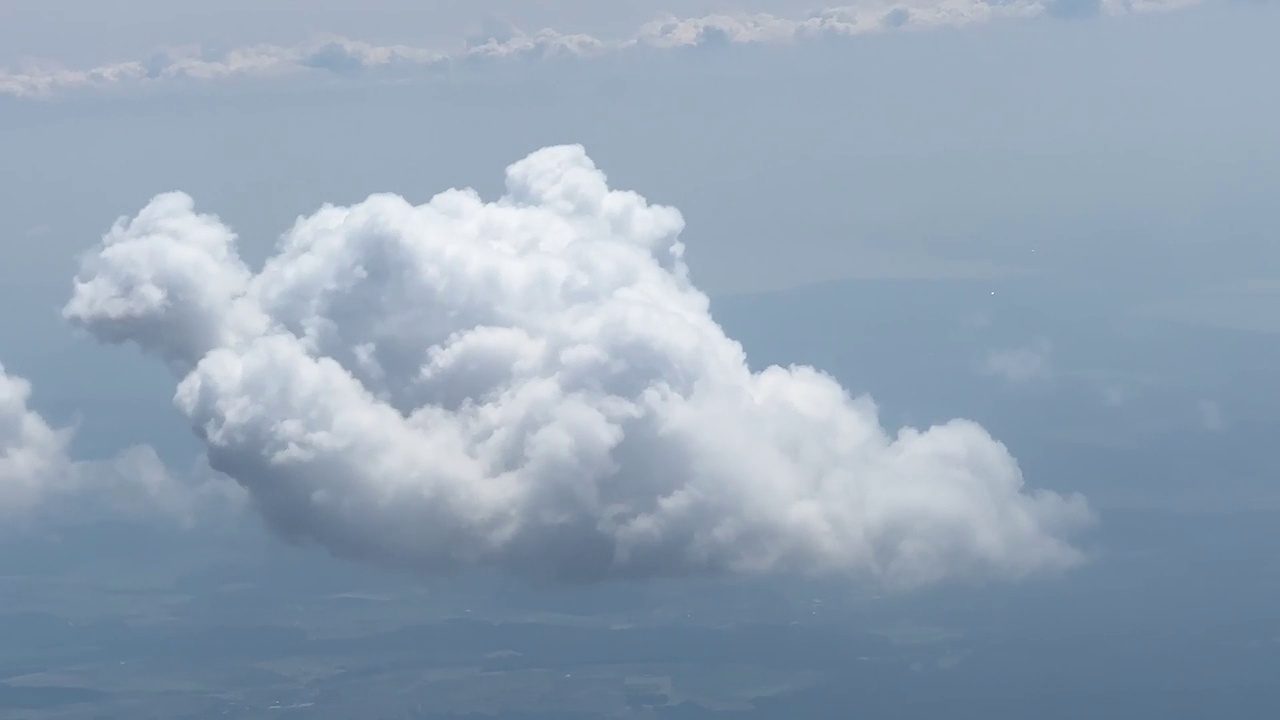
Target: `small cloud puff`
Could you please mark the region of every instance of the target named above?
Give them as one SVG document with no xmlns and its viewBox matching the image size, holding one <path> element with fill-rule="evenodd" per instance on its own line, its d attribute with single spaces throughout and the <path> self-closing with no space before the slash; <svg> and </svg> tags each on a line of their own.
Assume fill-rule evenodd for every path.
<svg viewBox="0 0 1280 720">
<path fill-rule="evenodd" d="M 786 44 L 817 37 L 854 36 L 905 28 L 958 27 L 1005 18 L 1024 18 L 1037 16 L 1072 17 L 1101 14 L 1126 14 L 1168 10 L 1196 4 L 1202 0 L 874 0 L 856 5 L 822 10 L 797 19 L 767 14 L 719 14 L 690 18 L 670 17 L 647 23 L 630 36 L 610 41 L 585 34 L 546 29 L 530 34 L 490 19 L 479 34 L 452 51 L 399 45 L 381 46 L 341 37 L 325 36 L 299 46 L 255 45 L 218 53 L 206 48 L 176 48 L 154 53 L 145 58 L 78 70 L 31 62 L 16 69 L 0 69 L 0 93 L 20 97 L 46 97 L 64 91 L 110 89 L 171 80 L 271 79 L 320 72 L 343 76 L 378 72 L 382 77 L 435 71 L 477 62 L 520 59 L 589 58 L 647 48 L 657 50 L 742 44 Z"/>
<path fill-rule="evenodd" d="M 1209 400 L 1204 400 L 1197 404 L 1198 417 L 1200 427 L 1207 432 L 1214 433 L 1218 433 L 1223 432 L 1226 428 L 1226 422 L 1220 405 L 1216 402 Z"/>
<path fill-rule="evenodd" d="M 174 478 L 151 447 L 135 446 L 108 460 L 74 461 L 67 452 L 75 431 L 71 428 L 53 428 L 28 405 L 32 390 L 30 382 L 7 372 L 0 364 L 0 521 L 10 524 L 51 516 L 111 515 L 129 517 L 166 517 L 185 525 L 194 522 L 199 514 L 209 511 L 214 504 L 237 504 L 242 493 L 232 484 L 210 472 L 195 472 L 191 478 Z"/>
<path fill-rule="evenodd" d="M 1010 384 L 1021 385 L 1049 380 L 1054 375 L 1051 358 L 1052 346 L 1047 339 L 1041 338 L 1026 346 L 989 351 L 979 364 L 979 370 L 984 374 L 998 378 Z"/>
<path fill-rule="evenodd" d="M 105 342 L 133 342 L 166 361 L 177 379 L 176 404 L 205 442 L 211 466 L 240 482 L 271 527 L 287 537 L 316 541 L 341 556 L 437 573 L 481 566 L 544 580 L 577 581 L 732 573 L 834 575 L 906 588 L 960 578 L 1014 578 L 1071 567 L 1083 559 L 1068 537 L 1093 517 L 1083 498 L 1027 489 L 1015 459 L 979 425 L 962 419 L 926 429 L 886 430 L 871 399 L 852 397 L 829 376 L 806 366 L 750 370 L 742 348 L 711 318 L 708 298 L 691 284 L 683 258 L 682 213 L 611 187 L 579 145 L 541 149 L 507 168 L 505 195 L 487 202 L 472 190 L 449 190 L 416 207 L 395 195 L 375 195 L 351 207 L 326 206 L 292 226 L 261 270 L 254 273 L 237 254 L 235 233 L 180 192 L 159 195 L 134 218 L 122 219 L 84 261 L 64 316 Z"/>
</svg>

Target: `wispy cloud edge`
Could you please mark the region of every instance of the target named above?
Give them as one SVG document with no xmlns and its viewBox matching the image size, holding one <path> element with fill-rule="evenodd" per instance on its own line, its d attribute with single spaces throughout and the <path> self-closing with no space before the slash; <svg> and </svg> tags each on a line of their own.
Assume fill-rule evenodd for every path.
<svg viewBox="0 0 1280 720">
<path fill-rule="evenodd" d="M 16 69 L 0 68 L 0 95 L 38 100 L 76 91 L 100 91 L 182 80 L 206 82 L 281 78 L 308 74 L 395 73 L 431 72 L 478 62 L 520 59 L 595 58 L 638 50 L 670 50 L 721 44 L 783 45 L 822 37 L 849 37 L 875 33 L 941 27 L 961 27 L 1005 19 L 1092 14 L 1112 16 L 1172 10 L 1199 4 L 1204 0 L 933 0 L 872 0 L 855 6 L 833 7 L 792 19 L 764 13 L 734 15 L 718 14 L 688 18 L 666 17 L 645 24 L 629 36 L 615 40 L 548 29 L 528 33 L 512 28 L 501 36 L 463 43 L 456 49 L 431 49 L 400 44 L 378 45 L 336 35 L 319 36 L 298 46 L 252 45 L 219 52 L 200 47 L 165 48 L 145 58 L 109 63 L 86 69 L 70 69 L 48 61 L 27 61 Z"/>
</svg>

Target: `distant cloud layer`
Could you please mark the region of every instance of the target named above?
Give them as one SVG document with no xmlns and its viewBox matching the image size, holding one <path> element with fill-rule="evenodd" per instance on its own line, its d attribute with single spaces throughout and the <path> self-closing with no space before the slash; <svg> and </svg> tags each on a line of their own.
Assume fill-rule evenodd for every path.
<svg viewBox="0 0 1280 720">
<path fill-rule="evenodd" d="M 1015 459 L 974 422 L 958 420 L 924 430 L 883 428 L 871 398 L 853 398 L 833 379 L 807 366 L 750 370 L 743 350 L 710 316 L 708 298 L 690 283 L 682 256 L 682 214 L 610 186 L 579 145 L 541 149 L 507 168 L 505 195 L 489 202 L 471 190 L 449 190 L 418 206 L 384 193 L 349 207 L 326 206 L 298 222 L 281 238 L 277 253 L 256 273 L 239 257 L 234 232 L 179 192 L 158 195 L 134 217 L 120 220 L 84 260 L 64 316 L 107 343 L 132 342 L 165 360 L 177 379 L 176 404 L 206 443 L 210 465 L 241 483 L 272 528 L 289 537 L 314 540 L 342 556 L 433 572 L 480 566 L 543 579 L 575 581 L 730 573 L 836 575 L 907 588 L 958 578 L 1010 578 L 1071 567 L 1083 558 L 1068 539 L 1093 517 L 1083 498 L 1027 489 Z"/>
<path fill-rule="evenodd" d="M 254 45 L 221 52 L 204 48 L 172 48 L 144 58 L 113 63 L 86 69 L 69 69 L 47 62 L 32 62 L 15 69 L 0 69 L 0 93 L 20 97 L 46 97 L 66 91 L 123 88 L 165 81 L 212 81 L 234 79 L 271 79 L 320 72 L 340 74 L 369 73 L 392 77 L 443 70 L 471 62 L 521 58 L 588 58 L 648 48 L 657 50 L 727 44 L 785 44 L 818 37 L 845 36 L 924 27 L 961 26 L 1006 18 L 1024 18 L 1042 15 L 1067 18 L 1163 11 L 1198 4 L 1201 0 L 871 0 L 854 5 L 817 11 L 796 19 L 764 14 L 722 14 L 691 18 L 670 17 L 646 24 L 628 38 L 610 40 L 546 29 L 530 34 L 501 26 L 454 49 L 432 49 L 403 45 L 376 45 L 342 37 L 325 37 L 301 46 Z"/>
<path fill-rule="evenodd" d="M 29 381 L 11 374 L 0 364 L 0 522 L 9 525 L 49 515 L 88 515 L 101 518 L 104 514 L 138 517 L 162 515 L 186 524 L 217 503 L 237 503 L 238 488 L 212 474 L 180 479 L 173 477 L 150 446 L 135 446 L 108 460 L 78 461 L 69 457 L 69 446 L 74 434 L 73 428 L 55 428 L 29 406 L 32 389 Z"/>
</svg>

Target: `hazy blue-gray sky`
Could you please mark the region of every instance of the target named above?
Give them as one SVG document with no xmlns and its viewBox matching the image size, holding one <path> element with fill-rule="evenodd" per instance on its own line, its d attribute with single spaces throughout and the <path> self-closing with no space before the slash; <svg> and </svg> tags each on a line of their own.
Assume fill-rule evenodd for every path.
<svg viewBox="0 0 1280 720">
<path fill-rule="evenodd" d="M 928 21 L 894 30 L 893 4 L 874 4 L 876 28 L 764 42 L 774 25 L 736 21 L 756 9 L 794 20 L 806 17 L 799 3 L 682 3 L 680 18 L 723 11 L 719 31 L 685 47 L 647 46 L 550 60 L 524 53 L 490 62 L 468 58 L 448 71 L 383 66 L 378 47 L 454 48 L 492 12 L 528 29 L 587 32 L 606 42 L 627 40 L 663 9 L 656 3 L 360 3 L 334 1 L 295 14 L 279 3 L 134 3 L 128 7 L 68 2 L 9 2 L 0 35 L 11 80 L 51 82 L 49 93 L 0 96 L 0 192 L 7 200 L 0 233 L 7 240 L 0 278 L 0 362 L 35 385 L 32 405 L 59 424 L 81 415 L 80 450 L 103 457 L 135 443 L 153 443 L 170 463 L 189 463 L 200 449 L 172 404 L 174 381 L 156 361 L 77 338 L 59 312 L 71 291 L 77 256 L 93 247 L 118 216 L 133 214 L 158 192 L 182 190 L 237 231 L 245 259 L 256 267 L 296 217 L 385 190 L 422 203 L 444 188 L 471 186 L 495 198 L 505 166 L 546 144 L 581 143 L 615 186 L 683 211 L 688 260 L 695 284 L 713 297 L 853 278 L 968 279 L 1048 278 L 1121 315 L 1143 313 L 1272 330 L 1277 287 L 1274 200 L 1280 187 L 1280 95 L 1273 90 L 1280 11 L 1273 3 L 1211 3 L 1167 12 L 1114 14 L 1120 4 L 903 3 Z M 154 56 L 158 48 L 205 45 L 204 61 L 231 68 L 236 49 L 264 43 L 280 50 L 292 69 L 206 79 L 170 74 L 174 55 Z M 1058 351 L 1048 330 L 999 339 L 987 359 L 957 359 L 972 376 L 1043 376 L 1035 352 Z M 295 52 L 321 32 L 370 46 L 344 50 L 362 72 L 335 65 L 297 73 Z M 138 79 L 129 68 L 82 82 L 21 58 L 55 61 L 73 73 L 128 62 L 156 62 L 157 80 Z M 1206 418 L 1214 418 L 1213 398 L 1196 398 Z"/>
<path fill-rule="evenodd" d="M 163 189 L 188 188 L 202 205 L 227 217 L 262 254 L 287 219 L 329 200 L 351 201 L 380 188 L 422 197 L 447 186 L 489 183 L 510 159 L 548 142 L 581 141 L 621 186 L 641 188 L 682 208 L 690 219 L 690 257 L 702 288 L 715 293 L 882 272 L 929 273 L 967 261 L 977 273 L 991 266 L 1052 262 L 1052 272 L 1083 271 L 1150 283 L 1158 277 L 1181 296 L 1192 286 L 1258 274 L 1273 225 L 1266 210 L 1280 180 L 1277 95 L 1268 88 L 1278 51 L 1270 40 L 1277 16 L 1273 5 L 1231 3 L 1173 13 L 1078 22 L 1006 21 L 983 27 L 812 41 L 789 47 L 712 48 L 550 65 L 530 59 L 475 72 L 466 83 L 434 80 L 388 87 L 357 81 L 318 87 L 313 82 L 165 87 L 102 96 L 72 92 L 48 101 L 4 100 L 6 233 L 26 247 L 5 265 L 6 287 L 45 287 L 53 305 L 70 255 L 98 235 L 106 222 Z M 68 29 L 20 4 L 7 30 L 41 38 L 41 56 L 58 58 L 79 45 Z M 192 30 L 167 3 L 150 29 Z M 314 11 L 317 18 L 342 7 L 336 1 Z M 218 17 L 240 18 L 234 5 Z"/>
<path fill-rule="evenodd" d="M 1280 194 L 1280 4 L 1239 0 L 865 0 L 823 11 L 794 0 L 596 1 L 226 0 L 0 0 L 0 638 L 0 714 L 43 703 L 42 717 L 180 717 L 295 712 L 318 718 L 486 710 L 590 718 L 651 703 L 650 717 L 836 717 L 1271 717 L 1280 623 L 1275 439 L 1280 432 L 1280 229 L 1274 201 Z"/>
</svg>

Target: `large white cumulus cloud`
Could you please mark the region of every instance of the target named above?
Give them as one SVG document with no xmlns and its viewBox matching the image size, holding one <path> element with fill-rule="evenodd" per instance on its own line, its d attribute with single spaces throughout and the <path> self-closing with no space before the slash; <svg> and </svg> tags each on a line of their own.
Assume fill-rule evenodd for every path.
<svg viewBox="0 0 1280 720">
<path fill-rule="evenodd" d="M 691 284 L 681 257 L 682 215 L 629 192 L 612 190 L 580 146 L 544 148 L 507 168 L 506 195 L 488 203 L 471 190 L 450 190 L 417 207 L 394 195 L 375 195 L 352 207 L 327 207 L 296 223 L 258 273 L 237 256 L 235 234 L 180 193 L 159 195 L 134 218 L 120 220 L 85 260 L 64 315 L 106 342 L 133 341 L 166 360 L 179 379 L 175 402 L 207 443 L 210 463 L 243 484 L 270 525 L 287 536 L 317 541 L 340 555 L 440 572 L 482 565 L 543 579 L 587 581 L 627 576 L 785 572 L 837 574 L 907 587 L 959 577 L 1010 577 L 1067 567 L 1082 559 L 1068 541 L 1071 530 L 1091 517 L 1083 498 L 1027 491 L 1015 460 L 977 424 L 965 421 L 891 434 L 881 426 L 871 399 L 850 397 L 833 379 L 807 366 L 750 371 L 742 349 L 712 319 L 707 298 Z"/>
</svg>

